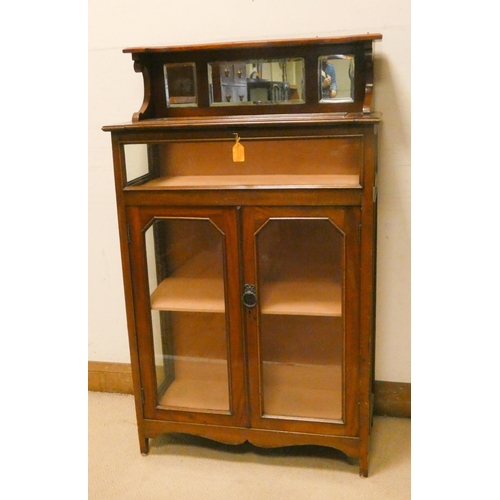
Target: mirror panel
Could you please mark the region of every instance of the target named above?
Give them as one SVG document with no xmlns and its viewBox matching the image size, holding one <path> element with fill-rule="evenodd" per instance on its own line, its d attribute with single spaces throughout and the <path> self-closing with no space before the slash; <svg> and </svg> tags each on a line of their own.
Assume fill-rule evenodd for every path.
<svg viewBox="0 0 500 500">
<path fill-rule="evenodd" d="M 164 65 L 164 74 L 166 97 L 167 107 L 197 107 L 196 67 L 194 63 L 172 63 Z"/>
<path fill-rule="evenodd" d="M 287 104 L 301 104 L 305 102 L 304 95 L 304 85 L 305 75 L 303 58 L 286 58 L 286 59 L 216 62 L 208 64 L 208 75 L 210 98 L 210 106 L 264 105 Z"/>
<path fill-rule="evenodd" d="M 354 102 L 354 55 L 336 55 L 319 56 L 318 64 L 319 102 L 324 103 Z"/>
</svg>

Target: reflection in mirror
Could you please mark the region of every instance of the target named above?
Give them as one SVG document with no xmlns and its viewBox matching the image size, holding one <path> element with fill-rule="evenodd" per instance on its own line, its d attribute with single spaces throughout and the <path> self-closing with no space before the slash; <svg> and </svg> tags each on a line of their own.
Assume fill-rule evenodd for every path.
<svg viewBox="0 0 500 500">
<path fill-rule="evenodd" d="M 238 105 L 284 104 L 299 104 L 304 103 L 304 60 L 300 58 L 286 58 L 288 59 L 240 61 L 209 63 L 208 68 L 208 75 L 211 106 Z"/>
<path fill-rule="evenodd" d="M 167 107 L 197 107 L 195 63 L 172 63 L 164 65 L 165 86 Z"/>
<path fill-rule="evenodd" d="M 353 102 L 354 86 L 354 55 L 330 55 L 328 56 L 321 56 L 318 61 L 319 99 L 321 103 L 342 102 Z"/>
</svg>

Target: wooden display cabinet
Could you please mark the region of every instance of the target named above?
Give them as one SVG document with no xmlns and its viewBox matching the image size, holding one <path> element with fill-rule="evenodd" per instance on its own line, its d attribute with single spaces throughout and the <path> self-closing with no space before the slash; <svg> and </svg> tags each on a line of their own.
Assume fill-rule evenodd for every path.
<svg viewBox="0 0 500 500">
<path fill-rule="evenodd" d="M 265 447 L 311 444 L 332 446 L 359 460 L 360 475 L 368 475 L 368 453 L 373 404 L 376 220 L 376 129 L 380 117 L 371 110 L 373 87 L 372 43 L 382 35 L 375 34 L 351 37 L 182 47 L 127 49 L 145 80 L 144 103 L 130 123 L 103 127 L 111 132 L 126 303 L 140 448 L 145 455 L 149 450 L 149 439 L 166 432 L 184 432 L 235 445 L 246 441 Z M 244 96 L 238 99 L 223 97 L 231 86 Z M 334 67 L 335 83 L 327 78 Z"/>
</svg>

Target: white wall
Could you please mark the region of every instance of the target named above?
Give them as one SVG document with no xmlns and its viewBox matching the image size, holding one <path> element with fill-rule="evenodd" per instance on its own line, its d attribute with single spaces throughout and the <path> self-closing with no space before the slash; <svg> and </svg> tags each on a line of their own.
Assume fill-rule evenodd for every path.
<svg viewBox="0 0 500 500">
<path fill-rule="evenodd" d="M 130 121 L 133 113 L 139 110 L 143 100 L 142 76 L 133 71 L 131 55 L 121 53 L 125 47 L 154 45 L 158 46 L 212 42 L 336 36 L 374 32 L 383 33 L 383 40 L 375 43 L 375 109 L 383 114 L 379 146 L 379 223 L 376 380 L 410 382 L 410 0 L 311 0 L 304 2 L 285 0 L 242 0 L 231 2 L 221 0 L 185 2 L 162 0 L 89 0 L 89 81 L 89 157 L 89 360 L 128 363 L 129 359 L 113 179 L 110 135 L 101 131 L 101 126 Z"/>
</svg>

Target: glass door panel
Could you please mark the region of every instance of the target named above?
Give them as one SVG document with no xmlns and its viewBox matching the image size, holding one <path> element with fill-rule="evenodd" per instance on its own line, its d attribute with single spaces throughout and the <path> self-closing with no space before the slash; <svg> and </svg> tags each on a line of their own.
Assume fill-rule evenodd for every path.
<svg viewBox="0 0 500 500">
<path fill-rule="evenodd" d="M 230 408 L 228 364 L 228 343 L 227 339 L 223 257 L 224 253 L 224 237 L 220 230 L 207 219 L 185 218 L 157 218 L 145 232 L 147 268 L 149 285 L 157 398 L 157 406 L 179 409 L 216 411 L 228 413 Z"/>
<path fill-rule="evenodd" d="M 344 307 L 343 303 L 345 246 L 344 235 L 328 218 L 284 218 L 270 220 L 261 228 L 256 237 L 258 290 L 260 295 L 260 348 L 263 415 L 299 419 L 314 419 L 341 421 L 344 416 L 343 386 L 344 356 Z"/>
</svg>

